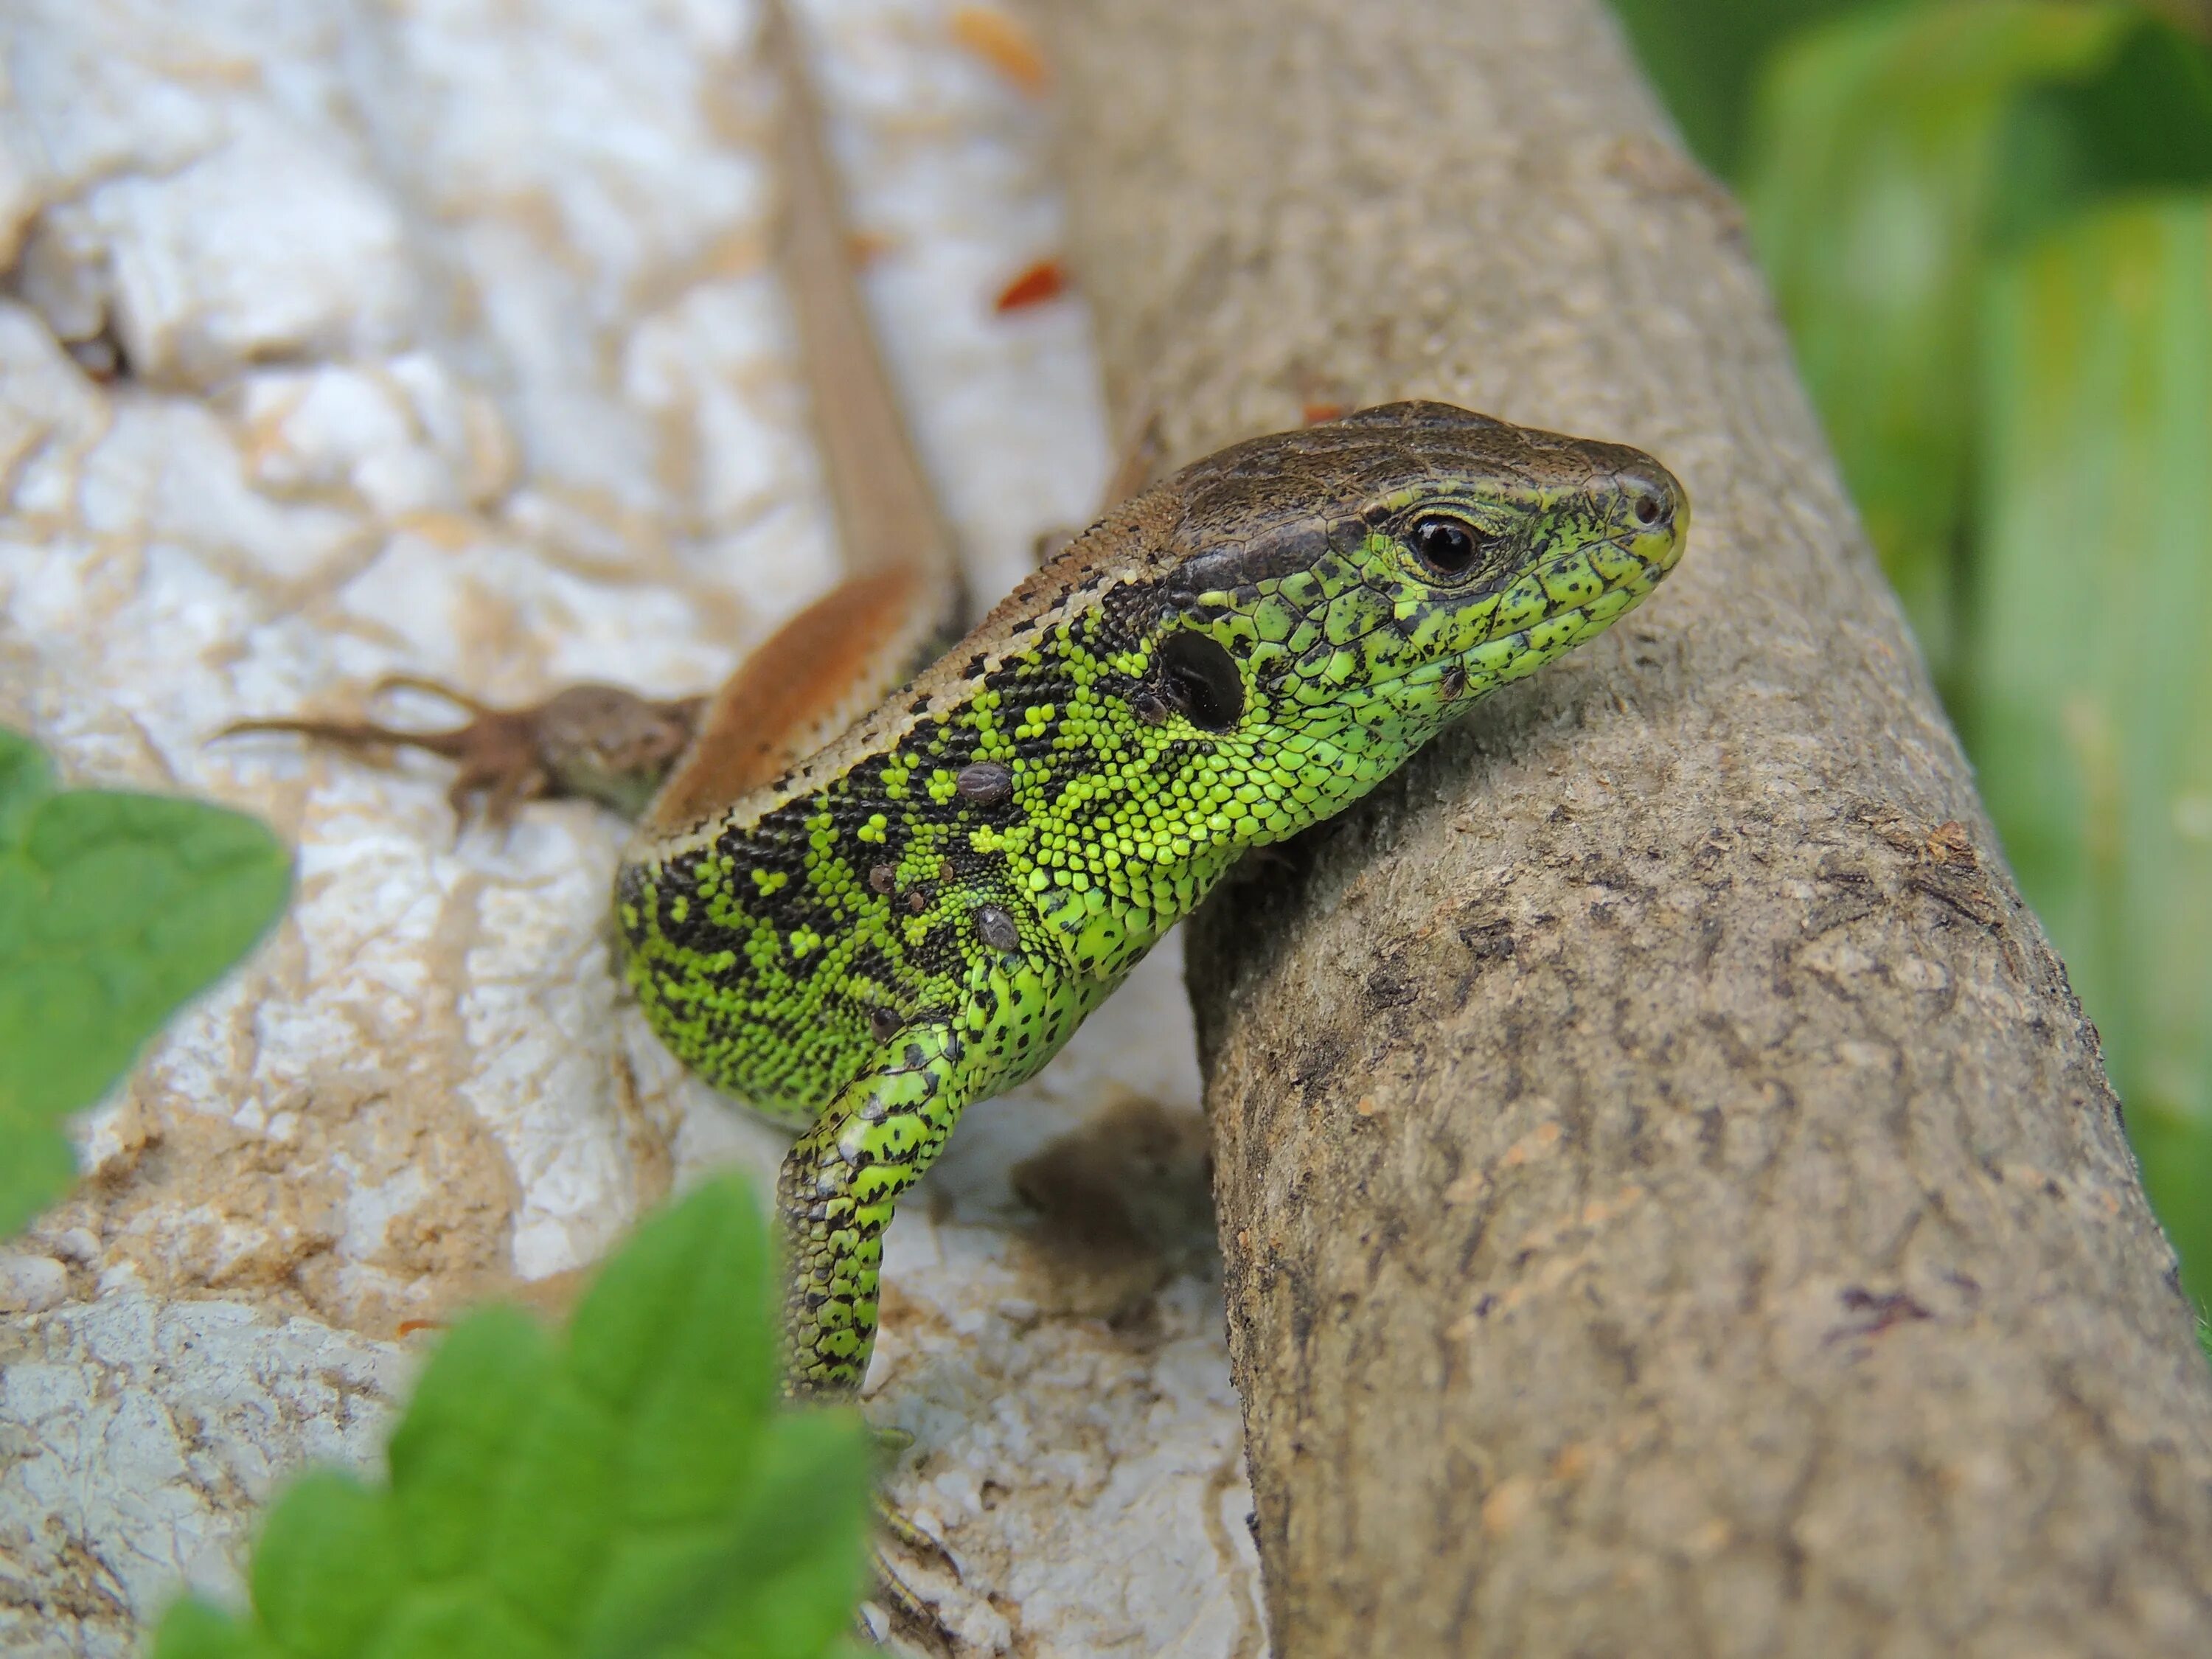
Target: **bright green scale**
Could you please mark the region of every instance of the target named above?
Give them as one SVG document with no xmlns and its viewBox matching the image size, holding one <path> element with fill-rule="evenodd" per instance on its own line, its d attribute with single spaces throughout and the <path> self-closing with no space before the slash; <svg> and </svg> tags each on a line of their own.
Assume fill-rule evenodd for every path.
<svg viewBox="0 0 2212 1659">
<path fill-rule="evenodd" d="M 1030 1078 L 1244 849 L 1295 834 L 1364 795 L 1478 697 L 1593 636 L 1648 595 L 1679 556 L 1688 510 L 1674 478 L 1640 452 L 1516 428 L 1443 405 L 1414 403 L 1238 446 L 1199 464 L 1113 512 L 1026 583 L 952 652 L 789 774 L 690 823 L 649 825 L 621 872 L 617 898 L 631 980 L 655 1028 L 687 1065 L 802 1134 L 784 1164 L 777 1196 L 787 1248 L 787 1387 L 799 1395 L 849 1394 L 863 1376 L 876 1332 L 881 1232 L 969 1103 Z"/>
</svg>

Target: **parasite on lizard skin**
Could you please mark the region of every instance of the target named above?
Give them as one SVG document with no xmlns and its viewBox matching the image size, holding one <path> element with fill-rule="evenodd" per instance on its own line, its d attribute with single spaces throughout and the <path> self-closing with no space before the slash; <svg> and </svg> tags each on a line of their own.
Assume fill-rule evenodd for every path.
<svg viewBox="0 0 2212 1659">
<path fill-rule="evenodd" d="M 1688 504 L 1673 475 L 1639 451 L 1521 428 L 1437 403 L 1401 403 L 1227 448 L 1115 509 L 1008 597 L 960 645 L 830 743 L 772 776 L 732 769 L 704 738 L 642 824 L 618 875 L 617 905 L 630 981 L 659 1036 L 696 1072 L 799 1133 L 781 1176 L 787 1390 L 796 1396 L 848 1396 L 863 1378 L 878 1322 L 881 1237 L 898 1200 L 938 1156 L 966 1105 L 1027 1079 L 1244 850 L 1289 836 L 1364 796 L 1478 698 L 1595 635 L 1650 594 L 1681 554 Z"/>
</svg>

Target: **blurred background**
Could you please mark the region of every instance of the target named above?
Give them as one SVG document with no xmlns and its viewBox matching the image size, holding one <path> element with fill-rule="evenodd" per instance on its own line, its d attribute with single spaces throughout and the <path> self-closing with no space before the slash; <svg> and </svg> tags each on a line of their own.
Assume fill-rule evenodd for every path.
<svg viewBox="0 0 2212 1659">
<path fill-rule="evenodd" d="M 2212 56 L 2205 0 L 2094 4 L 2044 0 L 1613 0 L 1684 135 L 1705 165 L 1734 187 L 1849 484 L 1974 764 L 2008 854 L 2099 1030 L 2153 1201 L 2182 1255 L 2185 1281 L 2201 1310 L 2212 1304 Z"/>
</svg>

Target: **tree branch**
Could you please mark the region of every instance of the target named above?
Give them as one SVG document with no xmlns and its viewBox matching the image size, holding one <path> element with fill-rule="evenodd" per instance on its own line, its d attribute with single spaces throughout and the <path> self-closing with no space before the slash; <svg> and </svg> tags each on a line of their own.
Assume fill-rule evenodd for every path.
<svg viewBox="0 0 2212 1659">
<path fill-rule="evenodd" d="M 1588 650 L 1486 705 L 1374 799 L 1218 899 L 1197 927 L 1191 973 L 1206 1051 L 1231 1327 L 1278 1654 L 2196 1652 L 2212 1626 L 2212 1382 L 2134 1168 L 2091 1028 L 2004 866 L 1960 754 L 1844 500 L 1728 198 L 1684 160 L 1595 0 L 1048 0 L 1064 97 L 1077 240 L 1115 406 L 1169 464 L 1322 405 L 1422 395 L 1650 449 L 1686 481 L 1697 512 L 1685 564 L 1652 605 Z"/>
</svg>

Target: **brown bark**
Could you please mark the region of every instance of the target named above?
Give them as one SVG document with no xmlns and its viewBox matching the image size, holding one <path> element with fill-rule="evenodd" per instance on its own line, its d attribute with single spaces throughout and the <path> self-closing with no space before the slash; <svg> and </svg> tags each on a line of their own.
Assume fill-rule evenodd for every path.
<svg viewBox="0 0 2212 1659">
<path fill-rule="evenodd" d="M 1728 200 L 1686 162 L 1595 0 L 1047 0 L 1064 95 L 1079 256 L 1118 410 L 1148 416 L 1163 466 L 1323 404 L 1423 395 L 1650 449 L 1686 480 L 1697 512 L 1686 562 L 1650 606 L 1567 662 L 1490 702 L 1376 797 L 1218 898 L 1197 928 L 1191 975 L 1206 1042 L 1231 1324 L 1278 1655 L 2203 1653 L 2212 1633 L 2212 1385 L 2087 1023 L 2004 866 L 1960 754 L 1845 502 Z"/>
</svg>

